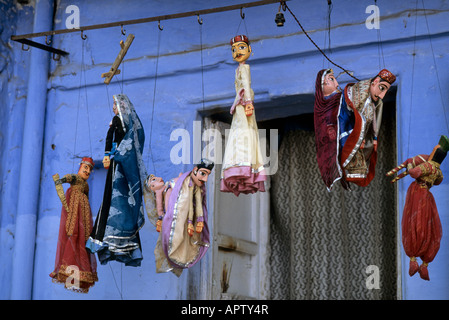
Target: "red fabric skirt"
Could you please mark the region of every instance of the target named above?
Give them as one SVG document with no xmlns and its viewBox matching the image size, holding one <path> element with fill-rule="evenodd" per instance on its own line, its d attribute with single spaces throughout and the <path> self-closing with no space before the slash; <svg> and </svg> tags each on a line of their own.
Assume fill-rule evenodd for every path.
<svg viewBox="0 0 449 320">
<path fill-rule="evenodd" d="M 54 271 L 50 275 L 54 282 L 65 284 L 65 288 L 80 292 L 87 293 L 89 289 L 98 279 L 96 269 L 96 260 L 95 256 L 87 251 L 85 247 L 86 239 L 86 227 L 82 211 L 86 209 L 88 202 L 87 196 L 76 190 L 71 187 L 66 191 L 66 197 L 68 204 L 72 201 L 71 197 L 78 196 L 82 197 L 77 209 L 76 215 L 73 229 L 73 233 L 70 237 L 67 235 L 66 224 L 69 215 L 63 206 L 62 206 L 58 240 Z M 92 218 L 89 207 L 90 220 Z M 92 226 L 92 220 L 89 225 Z"/>
<path fill-rule="evenodd" d="M 322 179 L 328 189 L 331 189 L 335 181 L 339 180 L 342 176 L 339 168 L 337 152 L 338 148 L 337 142 L 338 138 L 338 133 L 337 118 L 341 95 L 343 93 L 337 93 L 325 100 L 321 87 L 321 77 L 325 70 L 323 68 L 317 75 L 315 89 L 314 114 L 314 128 L 315 134 L 316 156 L 318 165 Z"/>
<path fill-rule="evenodd" d="M 410 186 L 407 192 L 402 221 L 402 241 L 405 252 L 409 257 L 420 257 L 426 263 L 430 263 L 435 257 L 439 250 L 442 236 L 442 227 L 434 198 L 431 192 L 426 187 L 422 187 L 418 182 L 414 181 Z"/>
</svg>

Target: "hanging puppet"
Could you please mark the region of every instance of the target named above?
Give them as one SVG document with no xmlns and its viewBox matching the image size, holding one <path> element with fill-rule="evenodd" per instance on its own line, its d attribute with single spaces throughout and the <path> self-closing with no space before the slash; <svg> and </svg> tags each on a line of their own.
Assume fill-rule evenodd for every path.
<svg viewBox="0 0 449 320">
<path fill-rule="evenodd" d="M 377 158 L 377 146 L 383 106 L 382 100 L 396 78 L 390 71 L 383 69 L 373 78 L 346 85 L 343 93 L 336 89 L 338 85 L 330 69 L 320 71 L 317 76 L 314 111 L 317 157 L 320 172 L 328 190 L 332 188 L 334 182 L 340 179 L 344 188 L 348 190 L 350 182 L 360 186 L 368 186 L 374 177 Z"/>
<path fill-rule="evenodd" d="M 103 161 L 104 167 L 108 169 L 103 198 L 93 229 L 86 246 L 92 252 L 97 252 L 101 264 L 105 264 L 109 261 L 114 260 L 121 262 L 128 266 L 140 266 L 143 257 L 141 247 L 139 232 L 144 223 L 143 192 L 146 171 L 142 158 L 144 142 L 144 130 L 132 103 L 126 95 L 119 94 L 113 96 L 114 102 L 113 110 L 115 115 L 112 120 L 106 138 L 105 155 Z"/>
<path fill-rule="evenodd" d="M 81 162 L 79 170 L 77 174 L 69 174 L 65 175 L 60 179 L 58 173 L 53 176 L 57 192 L 63 205 L 61 212 L 60 226 L 58 240 L 54 271 L 50 275 L 53 281 L 59 283 L 64 283 L 65 288 L 79 292 L 87 293 L 92 286 L 98 281 L 95 256 L 88 251 L 85 247 L 86 242 L 92 229 L 92 215 L 88 197 L 89 189 L 87 181 L 94 166 L 93 160 L 88 157 L 84 157 Z M 63 183 L 70 183 L 70 186 L 64 195 Z"/>
<path fill-rule="evenodd" d="M 192 171 L 182 174 L 166 183 L 161 178 L 150 175 L 147 179 L 146 185 L 147 191 L 151 191 L 146 198 L 146 208 L 149 219 L 160 233 L 155 250 L 156 266 L 157 272 L 172 272 L 179 277 L 183 269 L 192 267 L 203 257 L 209 246 L 209 230 L 207 222 L 208 218 L 205 184 L 215 164 L 203 158 L 200 163 L 195 166 Z"/>
<path fill-rule="evenodd" d="M 430 155 L 419 155 L 409 159 L 386 174 L 391 176 L 403 168 L 407 169 L 391 181 L 394 182 L 409 174 L 416 180 L 412 182 L 408 189 L 406 197 L 402 220 L 402 241 L 405 253 L 410 258 L 409 269 L 409 275 L 412 276 L 418 271 L 421 278 L 425 280 L 430 280 L 427 265 L 433 261 L 440 248 L 440 243 L 442 236 L 442 227 L 434 198 L 430 190 L 432 186 L 441 184 L 443 176 L 440 166 L 449 151 L 449 140 L 446 136 L 442 136 Z M 422 260 L 422 264 L 419 266 L 416 260 L 417 256 Z"/>
<path fill-rule="evenodd" d="M 265 171 L 263 165 L 263 160 L 259 144 L 259 137 L 254 108 L 254 94 L 251 88 L 251 78 L 249 65 L 245 63 L 251 53 L 251 47 L 247 36 L 243 35 L 239 35 L 231 39 L 231 44 L 233 59 L 239 63 L 235 73 L 235 82 L 236 96 L 230 112 L 233 115 L 230 132 L 226 146 L 223 161 L 220 190 L 223 192 L 233 192 L 237 197 L 240 193 L 249 194 L 259 191 L 264 192 L 265 190 L 264 182 L 266 179 Z"/>
<path fill-rule="evenodd" d="M 316 80 L 315 89 L 314 117 L 315 139 L 317 158 L 318 163 L 322 178 L 329 191 L 333 184 L 341 178 L 342 172 L 336 156 L 337 154 L 337 140 L 338 130 L 337 123 L 338 109 L 341 97 L 341 91 L 332 69 L 324 69 L 318 72 Z M 346 188 L 345 184 L 342 185 Z"/>
</svg>

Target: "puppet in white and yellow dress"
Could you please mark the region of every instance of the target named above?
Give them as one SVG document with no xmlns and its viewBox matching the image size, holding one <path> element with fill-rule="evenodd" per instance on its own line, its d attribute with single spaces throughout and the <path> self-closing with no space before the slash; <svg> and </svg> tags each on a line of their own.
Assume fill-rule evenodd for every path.
<svg viewBox="0 0 449 320">
<path fill-rule="evenodd" d="M 244 35 L 239 35 L 231 39 L 231 43 L 233 59 L 239 63 L 235 76 L 235 81 L 236 97 L 230 111 L 233 117 L 229 134 L 226 145 L 223 161 L 220 190 L 223 192 L 233 192 L 237 197 L 240 193 L 249 194 L 254 193 L 258 191 L 265 192 L 264 182 L 266 179 L 265 171 L 263 165 L 263 160 L 259 144 L 259 137 L 253 104 L 254 98 L 254 93 L 251 87 L 251 78 L 249 65 L 245 63 L 251 53 L 251 49 L 248 38 Z"/>
</svg>

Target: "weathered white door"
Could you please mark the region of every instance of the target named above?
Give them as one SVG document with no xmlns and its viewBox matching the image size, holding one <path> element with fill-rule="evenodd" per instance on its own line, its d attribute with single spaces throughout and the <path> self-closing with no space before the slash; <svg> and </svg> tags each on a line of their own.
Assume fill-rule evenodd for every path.
<svg viewBox="0 0 449 320">
<path fill-rule="evenodd" d="M 267 299 L 269 294 L 269 267 L 268 260 L 269 232 L 270 191 L 269 176 L 266 185 L 266 192 L 260 192 L 250 195 L 237 195 L 220 192 L 221 162 L 225 141 L 225 130 L 229 129 L 229 125 L 218 121 L 213 123 L 206 119 L 206 128 L 211 130 L 209 134 L 221 134 L 221 140 L 216 136 L 211 139 L 207 132 L 202 137 L 208 141 L 214 141 L 206 146 L 204 154 L 208 155 L 213 147 L 212 155 L 221 161 L 216 160 L 216 165 L 207 183 L 208 189 L 209 225 L 211 229 L 211 245 L 208 255 L 207 272 L 206 282 L 203 274 L 203 286 L 207 286 L 204 297 L 208 299 Z"/>
</svg>

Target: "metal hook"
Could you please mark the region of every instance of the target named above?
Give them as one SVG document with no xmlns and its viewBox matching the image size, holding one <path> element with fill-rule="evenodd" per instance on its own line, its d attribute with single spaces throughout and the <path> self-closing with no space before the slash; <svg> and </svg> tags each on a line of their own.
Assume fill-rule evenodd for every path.
<svg viewBox="0 0 449 320">
<path fill-rule="evenodd" d="M 51 40 L 48 41 L 47 37 L 48 37 L 46 34 L 45 38 L 45 42 L 48 46 L 49 45 L 51 44 Z"/>
<path fill-rule="evenodd" d="M 121 27 L 121 31 L 122 35 L 126 35 L 126 30 L 124 30 L 124 27 L 122 23 Z"/>
<path fill-rule="evenodd" d="M 29 45 L 25 50 L 25 46 L 23 42 L 22 44 L 22 50 L 25 51 L 29 51 L 30 49 Z"/>
<path fill-rule="evenodd" d="M 282 10 L 285 11 L 286 11 L 286 8 L 287 6 L 285 1 L 281 1 Z M 328 0 L 328 4 L 329 2 L 331 0 Z"/>
<path fill-rule="evenodd" d="M 201 26 L 203 23 L 203 19 L 201 18 L 200 20 L 200 16 L 198 13 L 197 18 L 198 16 L 198 22 Z"/>
<path fill-rule="evenodd" d="M 61 56 L 59 54 L 53 53 L 53 56 L 52 57 L 54 61 L 59 61 Z"/>
<path fill-rule="evenodd" d="M 163 31 L 161 30 L 163 30 L 163 26 L 162 28 L 160 24 L 160 19 L 158 22 L 158 26 L 159 30 Z"/>
<path fill-rule="evenodd" d="M 87 35 L 84 35 L 83 30 L 81 30 L 81 37 L 84 41 L 85 40 L 87 39 Z"/>
<path fill-rule="evenodd" d="M 243 20 L 245 17 L 245 13 L 243 13 L 243 8 L 244 7 L 240 8 L 240 15 Z"/>
</svg>

